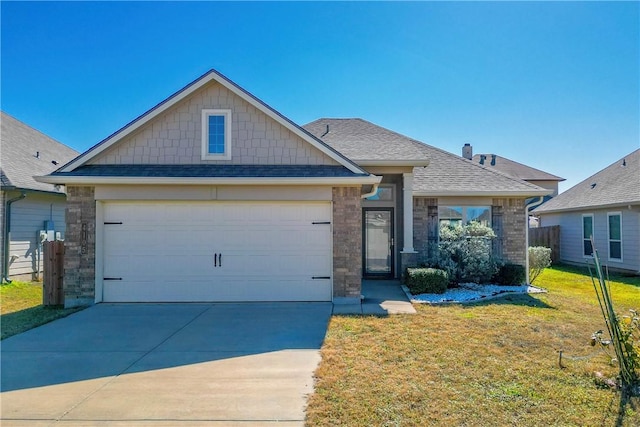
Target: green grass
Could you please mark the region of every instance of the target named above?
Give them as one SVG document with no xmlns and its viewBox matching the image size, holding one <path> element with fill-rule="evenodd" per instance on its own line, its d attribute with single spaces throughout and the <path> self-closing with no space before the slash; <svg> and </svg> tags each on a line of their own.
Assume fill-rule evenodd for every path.
<svg viewBox="0 0 640 427">
<path fill-rule="evenodd" d="M 43 297 L 43 291 L 42 284 L 37 282 L 30 283 L 13 281 L 12 283 L 0 285 L 0 328 L 1 334 L 0 339 L 4 339 L 65 316 L 80 310 L 80 308 L 66 309 L 59 307 L 46 307 L 42 305 Z"/>
<path fill-rule="evenodd" d="M 477 304 L 440 306 L 416 305 L 418 314 L 383 317 L 333 316 L 322 350 L 322 361 L 316 373 L 316 392 L 310 397 L 307 413 L 307 424 L 311 426 L 452 426 L 522 425 L 531 426 L 640 426 L 640 398 L 621 401 L 620 393 L 596 386 L 595 372 L 600 372 L 606 377 L 615 377 L 617 371 L 605 354 L 589 345 L 590 334 L 605 327 L 590 278 L 583 270 L 566 267 L 546 269 L 534 284 L 549 290 L 547 294 L 509 296 Z M 613 298 L 619 312 L 640 307 L 640 277 L 612 277 L 611 284 Z M 558 364 L 559 350 L 563 351 L 563 369 Z"/>
</svg>

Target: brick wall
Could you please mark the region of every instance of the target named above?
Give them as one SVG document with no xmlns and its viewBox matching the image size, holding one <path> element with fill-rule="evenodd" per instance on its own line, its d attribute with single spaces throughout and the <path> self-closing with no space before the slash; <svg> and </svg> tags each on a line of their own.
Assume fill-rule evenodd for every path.
<svg viewBox="0 0 640 427">
<path fill-rule="evenodd" d="M 219 84 L 212 82 L 157 117 L 139 130 L 99 156 L 92 164 L 232 164 L 304 164 L 337 165 L 338 163 L 306 142 L 253 106 Z M 202 161 L 201 156 L 202 109 L 232 109 L 232 160 L 212 160 Z"/>
<path fill-rule="evenodd" d="M 506 261 L 522 265 L 526 265 L 526 246 L 527 220 L 525 216 L 525 200 L 520 198 L 494 198 L 492 204 L 495 211 L 496 207 L 502 211 L 502 226 L 501 235 L 497 238 L 502 240 L 501 257 Z"/>
<path fill-rule="evenodd" d="M 94 187 L 67 186 L 66 226 L 65 243 L 64 276 L 63 282 L 65 301 L 65 307 L 71 307 L 92 304 L 95 300 L 95 240 L 96 206 L 94 196 Z"/>
<path fill-rule="evenodd" d="M 360 187 L 334 187 L 332 191 L 333 209 L 333 289 L 334 298 L 359 298 L 361 294 L 362 264 L 362 220 L 361 191 Z"/>
</svg>

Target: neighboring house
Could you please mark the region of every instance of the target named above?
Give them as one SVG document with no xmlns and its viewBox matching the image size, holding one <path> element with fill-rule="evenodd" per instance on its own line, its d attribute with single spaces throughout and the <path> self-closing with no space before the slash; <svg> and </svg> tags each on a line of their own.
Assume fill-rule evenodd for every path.
<svg viewBox="0 0 640 427">
<path fill-rule="evenodd" d="M 76 151 L 32 128 L 2 111 L 1 115 L 0 180 L 0 221 L 2 229 L 0 236 L 0 250 L 2 261 L 0 269 L 4 281 L 12 277 L 28 280 L 36 279 L 42 271 L 42 259 L 40 230 L 47 231 L 52 240 L 59 232 L 61 238 L 65 234 L 65 213 L 66 197 L 62 189 L 51 184 L 37 182 L 32 176 L 47 174 L 55 170 L 78 155 Z"/>
<path fill-rule="evenodd" d="M 470 144 L 466 144 L 463 148 L 463 156 L 467 155 L 473 162 L 485 167 L 495 169 L 515 178 L 517 178 L 538 186 L 552 191 L 553 192 L 545 197 L 545 202 L 559 194 L 558 184 L 566 179 L 523 164 L 494 154 L 478 154 L 472 155 L 472 149 Z"/>
<path fill-rule="evenodd" d="M 640 273 L 640 149 L 633 152 L 571 188 L 534 210 L 535 214 L 541 218 L 541 226 L 560 225 L 560 258 L 562 262 L 583 264 L 591 258 L 592 248 L 589 239 L 593 235 L 595 244 L 602 261 L 612 268 Z"/>
<path fill-rule="evenodd" d="M 303 129 L 213 69 L 50 175 L 37 178 L 43 182 L 66 185 L 68 200 L 64 285 L 66 307 L 105 301 L 330 301 L 344 303 L 360 301 L 362 277 L 397 278 L 404 267 L 420 262 L 429 241 L 437 241 L 438 209 L 448 213 L 448 221 L 458 214 L 460 221 L 490 217 L 501 238 L 500 254 L 508 261 L 526 263 L 526 227 L 525 198 L 547 194 L 548 190 L 479 166 L 467 160 L 358 119 L 348 120 L 324 119 L 311 123 Z"/>
</svg>

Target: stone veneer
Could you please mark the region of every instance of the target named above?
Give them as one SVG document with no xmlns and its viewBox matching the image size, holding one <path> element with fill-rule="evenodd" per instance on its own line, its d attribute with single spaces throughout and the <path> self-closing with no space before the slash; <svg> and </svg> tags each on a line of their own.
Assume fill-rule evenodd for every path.
<svg viewBox="0 0 640 427">
<path fill-rule="evenodd" d="M 526 247 L 525 235 L 527 231 L 525 213 L 525 200 L 521 198 L 493 198 L 492 203 L 492 226 L 497 235 L 495 251 L 496 255 L 506 261 L 524 266 L 526 262 Z M 422 264 L 426 262 L 428 257 L 427 251 L 430 243 L 436 244 L 438 240 L 438 198 L 416 197 L 414 201 L 414 248 L 418 252 L 417 263 Z"/>
<path fill-rule="evenodd" d="M 95 240 L 96 206 L 94 195 L 94 187 L 84 186 L 67 186 L 66 226 L 65 241 L 64 276 L 63 286 L 64 290 L 64 307 L 73 307 L 93 304 L 95 300 Z"/>
<path fill-rule="evenodd" d="M 332 191 L 333 209 L 333 294 L 335 303 L 343 303 L 359 302 L 361 294 L 362 266 L 362 212 L 361 187 L 334 187 Z"/>
</svg>

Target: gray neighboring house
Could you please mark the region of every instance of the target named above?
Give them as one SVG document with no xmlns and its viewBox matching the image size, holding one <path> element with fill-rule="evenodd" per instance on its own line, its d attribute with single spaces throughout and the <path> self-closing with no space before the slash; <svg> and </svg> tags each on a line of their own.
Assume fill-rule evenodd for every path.
<svg viewBox="0 0 640 427">
<path fill-rule="evenodd" d="M 592 251 L 589 239 L 593 234 L 596 247 L 603 262 L 612 268 L 636 273 L 640 273 L 640 148 L 593 175 L 534 210 L 534 214 L 541 218 L 541 226 L 560 225 L 560 259 L 564 262 L 584 265 L 591 257 Z"/>
<path fill-rule="evenodd" d="M 42 258 L 39 231 L 49 231 L 50 236 L 54 238 L 57 231 L 63 237 L 66 229 L 65 218 L 66 195 L 61 187 L 36 181 L 32 176 L 50 173 L 77 156 L 78 152 L 21 122 L 8 114 L 1 112 L 0 180 L 0 217 L 1 229 L 0 238 L 1 270 L 3 280 L 14 278 L 29 280 L 37 278 L 42 271 Z"/>
<path fill-rule="evenodd" d="M 526 264 L 526 198 L 546 195 L 549 191 L 359 119 L 320 119 L 302 128 L 215 70 L 211 70 L 53 173 L 38 178 L 41 182 L 66 185 L 68 199 L 64 289 L 66 306 L 111 302 L 247 301 L 329 301 L 349 304 L 360 300 L 362 277 L 398 278 L 403 268 L 423 260 L 428 243 L 437 240 L 438 224 L 478 219 L 490 222 L 500 237 L 497 250 L 507 261 Z"/>
</svg>

